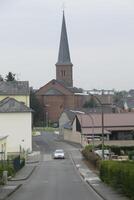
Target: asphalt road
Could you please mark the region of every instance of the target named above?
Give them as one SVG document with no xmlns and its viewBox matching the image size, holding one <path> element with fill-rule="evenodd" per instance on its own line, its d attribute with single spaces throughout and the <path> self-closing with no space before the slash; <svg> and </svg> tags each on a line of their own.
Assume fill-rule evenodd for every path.
<svg viewBox="0 0 134 200">
<path fill-rule="evenodd" d="M 42 133 L 42 135 L 34 138 L 37 145 L 36 148 L 40 150 L 42 155 L 42 159 L 39 165 L 31 177 L 24 184 L 19 190 L 10 197 L 11 200 L 100 200 L 101 198 L 82 180 L 74 166 L 70 158 L 69 153 L 71 149 L 78 148 L 63 142 L 57 140 L 57 136 L 53 134 L 49 133 Z M 52 157 L 52 153 L 56 148 L 61 148 L 65 150 L 66 159 L 64 160 L 54 160 Z"/>
</svg>

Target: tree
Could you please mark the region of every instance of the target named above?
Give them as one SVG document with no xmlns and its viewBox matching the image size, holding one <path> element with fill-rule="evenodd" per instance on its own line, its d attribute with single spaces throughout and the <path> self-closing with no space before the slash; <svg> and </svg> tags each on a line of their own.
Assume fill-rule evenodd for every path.
<svg viewBox="0 0 134 200">
<path fill-rule="evenodd" d="M 16 80 L 15 76 L 17 75 L 11 72 L 9 72 L 6 76 L 5 80 L 8 82 L 9 81 L 16 81 Z"/>
<path fill-rule="evenodd" d="M 0 81 L 3 81 L 3 78 L 0 74 Z"/>
<path fill-rule="evenodd" d="M 34 114 L 33 120 L 33 124 L 34 126 L 38 125 L 42 120 L 43 122 L 43 109 L 38 100 L 36 97 L 35 92 L 31 86 L 30 91 L 30 106 L 33 110 L 34 111 L 33 116 Z"/>
<path fill-rule="evenodd" d="M 128 93 L 127 91 L 118 91 L 120 92 L 115 92 L 114 99 L 114 103 L 118 103 L 122 101 L 123 99 L 127 97 Z"/>
<path fill-rule="evenodd" d="M 85 108 L 93 108 L 97 106 L 97 103 L 95 99 L 91 97 L 91 99 L 90 100 L 85 102 L 83 106 Z"/>
</svg>

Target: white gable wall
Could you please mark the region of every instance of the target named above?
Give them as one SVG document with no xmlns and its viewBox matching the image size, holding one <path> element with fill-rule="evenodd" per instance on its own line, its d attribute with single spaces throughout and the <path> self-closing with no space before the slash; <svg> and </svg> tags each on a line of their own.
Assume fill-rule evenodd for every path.
<svg viewBox="0 0 134 200">
<path fill-rule="evenodd" d="M 32 126 L 31 128 L 32 122 L 32 115 L 29 111 L 29 113 L 0 113 L 0 131 L 3 132 L 8 135 L 7 142 L 7 152 L 18 152 L 20 151 L 20 147 L 30 151 L 32 150 Z"/>
<path fill-rule="evenodd" d="M 72 131 L 75 132 L 76 132 L 76 116 L 75 118 L 72 125 Z"/>
<path fill-rule="evenodd" d="M 59 127 L 63 127 L 64 125 L 70 121 L 66 113 L 64 112 L 63 112 L 60 117 L 59 120 Z"/>
</svg>

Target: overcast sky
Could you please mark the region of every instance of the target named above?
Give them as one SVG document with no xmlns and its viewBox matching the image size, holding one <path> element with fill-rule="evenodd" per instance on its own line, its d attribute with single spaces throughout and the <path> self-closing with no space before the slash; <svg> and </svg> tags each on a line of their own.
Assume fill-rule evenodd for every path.
<svg viewBox="0 0 134 200">
<path fill-rule="evenodd" d="M 121 90 L 134 88 L 134 0 L 67 0 L 65 3 L 65 13 L 70 51 L 71 59 L 74 66 L 73 71 L 74 86 L 83 88 L 84 89 L 114 89 Z M 61 28 L 62 16 L 62 7 L 63 1 L 59 0 L 0 0 L 0 73 L 3 77 L 10 71 L 17 74 L 17 78 L 20 80 L 29 80 L 31 86 L 35 88 L 39 88 L 55 77 L 55 64 L 57 61 Z"/>
</svg>

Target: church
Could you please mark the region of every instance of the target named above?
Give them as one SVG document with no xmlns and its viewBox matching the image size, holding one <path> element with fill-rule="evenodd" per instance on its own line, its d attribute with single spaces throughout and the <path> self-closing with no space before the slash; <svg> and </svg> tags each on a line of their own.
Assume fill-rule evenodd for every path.
<svg viewBox="0 0 134 200">
<path fill-rule="evenodd" d="M 62 112 L 66 109 L 71 109 L 73 110 L 82 108 L 83 105 L 85 101 L 84 94 L 82 93 L 82 89 L 77 88 L 73 86 L 73 65 L 71 61 L 69 47 L 67 34 L 65 16 L 63 10 L 63 15 L 61 33 L 58 58 L 56 65 L 56 79 L 54 79 L 49 82 L 43 86 L 36 92 L 36 96 L 38 99 L 43 109 L 44 116 L 44 120 L 51 123 L 58 122 L 58 120 Z"/>
</svg>

